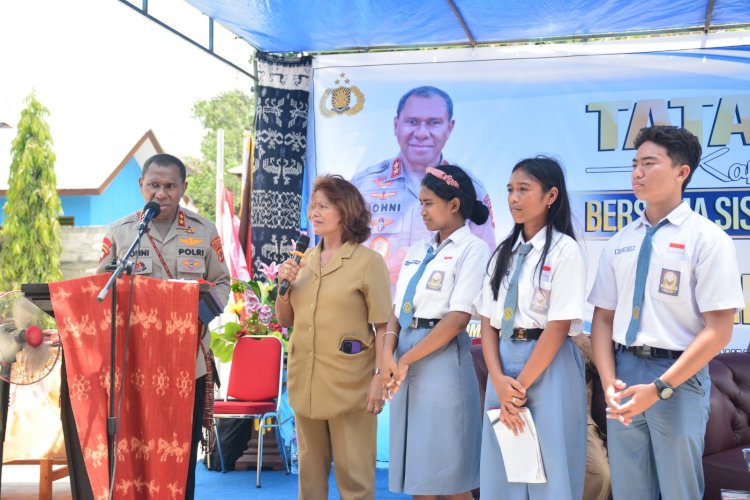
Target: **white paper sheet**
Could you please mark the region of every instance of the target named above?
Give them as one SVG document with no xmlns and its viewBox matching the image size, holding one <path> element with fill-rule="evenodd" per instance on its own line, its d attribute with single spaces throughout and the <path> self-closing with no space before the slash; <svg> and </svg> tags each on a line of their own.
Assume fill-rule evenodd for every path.
<svg viewBox="0 0 750 500">
<path fill-rule="evenodd" d="M 508 482 L 535 483 L 547 483 L 546 476 L 544 470 L 539 443 L 535 426 L 531 413 L 528 409 L 519 413 L 525 424 L 524 431 L 517 436 L 499 420 L 500 409 L 491 409 L 486 413 L 492 423 L 494 432 L 500 446 Z"/>
</svg>

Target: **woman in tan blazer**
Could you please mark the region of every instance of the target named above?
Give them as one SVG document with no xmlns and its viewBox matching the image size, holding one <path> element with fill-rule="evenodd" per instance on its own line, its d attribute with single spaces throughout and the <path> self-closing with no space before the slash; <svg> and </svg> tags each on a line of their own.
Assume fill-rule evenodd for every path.
<svg viewBox="0 0 750 500">
<path fill-rule="evenodd" d="M 370 235 L 370 212 L 357 188 L 340 176 L 321 176 L 314 185 L 308 217 L 320 242 L 307 252 L 299 264 L 290 258 L 282 264 L 278 280 L 288 279 L 292 284 L 286 295 L 276 297 L 276 311 L 281 325 L 294 328 L 289 347 L 288 368 L 288 391 L 290 404 L 295 413 L 299 447 L 299 499 L 318 500 L 328 497 L 328 480 L 332 461 L 340 495 L 343 500 L 374 499 L 377 415 L 384 405 L 383 382 L 376 365 L 382 345 L 382 338 L 391 309 L 390 284 L 387 268 L 380 254 L 360 244 Z"/>
</svg>

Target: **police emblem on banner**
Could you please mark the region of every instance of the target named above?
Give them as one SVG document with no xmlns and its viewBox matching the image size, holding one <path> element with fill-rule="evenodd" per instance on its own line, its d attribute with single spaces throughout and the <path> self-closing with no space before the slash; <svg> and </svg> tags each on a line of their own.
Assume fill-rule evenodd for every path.
<svg viewBox="0 0 750 500">
<path fill-rule="evenodd" d="M 365 96 L 357 86 L 353 85 L 348 85 L 350 82 L 345 73 L 341 73 L 339 78 L 335 80 L 336 87 L 332 88 L 327 88 L 320 99 L 319 106 L 320 113 L 327 118 L 342 115 L 353 115 L 358 113 L 363 109 L 365 101 Z M 344 86 L 341 84 L 343 79 Z"/>
</svg>

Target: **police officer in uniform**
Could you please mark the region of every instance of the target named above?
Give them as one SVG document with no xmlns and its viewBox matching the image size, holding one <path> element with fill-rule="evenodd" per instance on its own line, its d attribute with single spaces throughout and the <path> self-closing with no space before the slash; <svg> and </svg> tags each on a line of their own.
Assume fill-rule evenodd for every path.
<svg viewBox="0 0 750 500">
<path fill-rule="evenodd" d="M 372 233 L 365 244 L 383 255 L 389 268 L 392 284 L 396 282 L 401 265 L 409 248 L 415 242 L 432 236 L 421 220 L 419 201 L 420 184 L 425 174 L 425 168 L 449 164 L 442 156 L 442 151 L 454 127 L 452 100 L 448 94 L 436 87 L 425 86 L 412 89 L 400 99 L 394 121 L 394 132 L 400 147 L 400 152 L 396 157 L 357 171 L 353 175 L 352 182 L 362 193 L 372 212 Z M 490 210 L 490 218 L 482 226 L 469 222 L 471 231 L 485 241 L 491 249 L 495 249 L 494 224 L 491 215 L 490 198 L 481 182 L 471 176 L 478 197 Z"/>
<path fill-rule="evenodd" d="M 135 274 L 160 279 L 176 279 L 205 280 L 215 284 L 214 293 L 223 306 L 228 298 L 230 287 L 230 275 L 222 250 L 220 238 L 214 223 L 178 205 L 187 187 L 185 166 L 181 160 L 169 154 L 156 154 L 145 162 L 139 184 L 145 202 L 157 202 L 160 206 L 160 213 L 151 223 L 149 232 L 142 238 L 140 246 L 133 252 L 138 254 Z M 196 384 L 193 420 L 193 435 L 185 498 L 192 499 L 194 495 L 197 452 L 201 434 L 207 368 L 205 353 L 209 352 L 210 334 L 205 326 L 201 334 L 202 348 L 198 348 L 196 363 Z M 109 228 L 103 242 L 97 274 L 108 272 L 104 267 L 115 259 L 120 259 L 137 235 L 139 222 L 142 215 L 139 211 L 114 222 Z M 81 453 L 72 419 L 67 425 L 66 440 L 78 444 L 78 451 L 66 445 L 70 462 L 76 470 L 71 475 L 71 486 L 74 491 L 74 498 L 92 498 L 91 489 L 82 460 L 78 463 L 74 458 L 76 452 Z"/>
</svg>

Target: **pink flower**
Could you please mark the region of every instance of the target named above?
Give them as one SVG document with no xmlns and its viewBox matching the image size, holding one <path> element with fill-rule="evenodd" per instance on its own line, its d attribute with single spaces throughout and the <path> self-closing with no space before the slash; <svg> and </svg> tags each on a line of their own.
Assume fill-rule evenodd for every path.
<svg viewBox="0 0 750 500">
<path fill-rule="evenodd" d="M 246 314 L 249 316 L 254 312 L 259 310 L 261 307 L 261 302 L 259 298 L 255 294 L 252 290 L 245 290 L 245 298 L 246 302 L 245 307 Z"/>
<path fill-rule="evenodd" d="M 273 261 L 269 266 L 264 263 L 260 263 L 260 269 L 267 278 L 269 282 L 274 282 L 278 274 L 280 267 L 280 265 Z"/>
<path fill-rule="evenodd" d="M 265 304 L 261 306 L 259 310 L 258 317 L 262 323 L 268 323 L 271 319 L 273 315 L 271 308 L 267 305 L 266 306 Z"/>
</svg>

